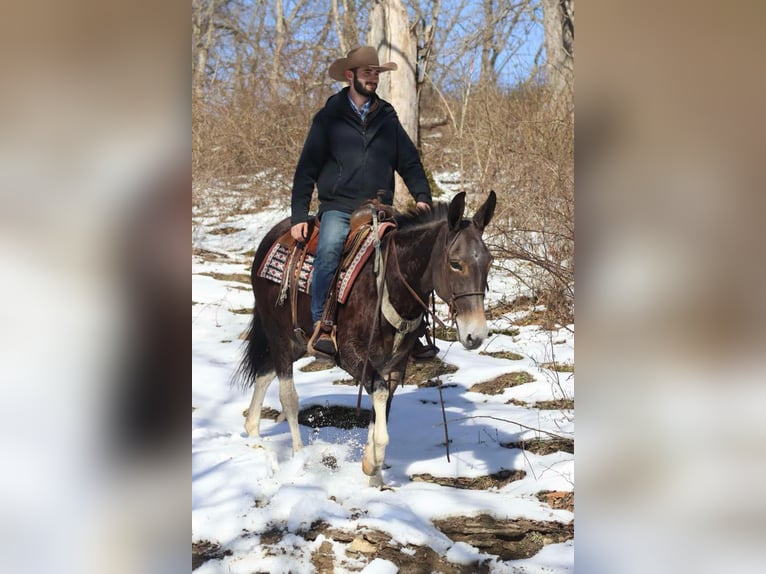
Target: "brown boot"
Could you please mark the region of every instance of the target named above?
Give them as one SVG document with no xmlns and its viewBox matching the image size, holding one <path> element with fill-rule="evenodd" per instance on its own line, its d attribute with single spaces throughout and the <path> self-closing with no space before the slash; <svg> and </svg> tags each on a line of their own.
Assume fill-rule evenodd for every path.
<svg viewBox="0 0 766 574">
<path fill-rule="evenodd" d="M 435 357 L 439 353 L 439 348 L 434 344 L 429 343 L 425 345 L 417 338 L 410 355 L 411 359 L 416 362 L 429 360 Z"/>
<path fill-rule="evenodd" d="M 308 344 L 308 352 L 311 354 L 316 356 L 321 355 L 332 357 L 334 357 L 337 351 L 333 340 L 330 333 L 322 325 L 321 321 L 317 321 L 315 324 L 315 330 Z"/>
</svg>

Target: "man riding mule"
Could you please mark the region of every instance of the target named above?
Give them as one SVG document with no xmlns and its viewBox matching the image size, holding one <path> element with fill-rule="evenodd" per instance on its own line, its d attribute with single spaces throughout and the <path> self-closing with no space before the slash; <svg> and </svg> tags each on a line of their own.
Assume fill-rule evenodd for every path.
<svg viewBox="0 0 766 574">
<path fill-rule="evenodd" d="M 330 98 L 314 118 L 295 171 L 292 191 L 291 214 L 291 235 L 297 241 L 304 242 L 308 240 L 309 205 L 316 185 L 319 202 L 318 217 L 321 223 L 311 288 L 311 312 L 313 323 L 313 335 L 309 342 L 309 352 L 331 356 L 336 355 L 336 347 L 331 335 L 334 318 L 325 303 L 341 259 L 351 214 L 365 201 L 379 198 L 386 205 L 392 205 L 394 192 L 394 170 L 402 176 L 420 211 L 430 211 L 432 200 L 429 185 L 416 148 L 400 123 L 393 106 L 376 95 L 379 73 L 397 70 L 395 63 L 380 64 L 376 50 L 368 45 L 349 51 L 347 57 L 335 60 L 329 68 L 329 76 L 336 81 L 349 82 L 348 86 Z"/>
<path fill-rule="evenodd" d="M 410 354 L 418 336 L 417 327 L 427 311 L 426 298 L 432 291 L 449 304 L 451 318 L 456 322 L 458 339 L 466 349 L 478 349 L 488 333 L 483 304 L 491 258 L 481 235 L 494 214 L 496 197 L 493 191 L 471 219 L 464 219 L 465 193 L 461 192 L 448 203 L 435 203 L 431 211 L 395 215 L 395 225 L 380 240 L 381 258 L 377 267 L 371 257 L 360 268 L 347 299 L 337 307 L 337 363 L 362 385 L 372 398 L 373 410 L 362 466 L 374 486 L 383 486 L 382 470 L 389 438 L 387 424 L 392 399 L 397 388 L 404 380 Z M 255 304 L 246 350 L 238 372 L 246 386 L 255 386 L 245 424 L 248 435 L 258 436 L 262 405 L 267 389 L 275 377 L 279 378 L 279 397 L 292 437 L 293 452 L 303 447 L 298 421 L 298 398 L 293 379 L 293 362 L 306 353 L 307 343 L 299 331 L 308 332 L 313 326 L 311 300 L 305 293 L 295 291 L 295 309 L 279 303 L 283 285 L 263 274 L 264 264 L 279 239 L 289 233 L 292 226 L 290 219 L 285 219 L 267 233 L 255 254 L 251 275 Z"/>
</svg>

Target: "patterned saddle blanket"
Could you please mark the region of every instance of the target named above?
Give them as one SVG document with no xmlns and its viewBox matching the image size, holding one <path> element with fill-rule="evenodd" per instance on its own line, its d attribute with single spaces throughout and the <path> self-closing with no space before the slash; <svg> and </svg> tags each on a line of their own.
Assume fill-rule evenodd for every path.
<svg viewBox="0 0 766 574">
<path fill-rule="evenodd" d="M 258 276 L 280 284 L 284 282 L 286 273 L 300 262 L 301 266 L 298 276 L 298 291 L 310 294 L 316 249 L 318 241 L 319 224 L 317 220 L 311 227 L 310 238 L 306 245 L 306 253 L 304 258 L 290 235 L 289 231 L 278 239 L 270 248 L 258 272 Z M 374 236 L 371 225 L 365 224 L 351 231 L 346 241 L 338 281 L 338 303 L 345 303 L 357 276 L 374 250 Z M 396 225 L 391 222 L 381 222 L 378 227 L 379 238 Z M 302 261 L 295 260 L 302 257 Z"/>
</svg>

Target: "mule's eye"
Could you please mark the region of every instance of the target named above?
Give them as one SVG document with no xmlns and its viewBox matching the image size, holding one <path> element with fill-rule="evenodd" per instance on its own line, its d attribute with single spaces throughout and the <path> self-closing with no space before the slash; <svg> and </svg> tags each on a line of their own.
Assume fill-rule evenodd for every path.
<svg viewBox="0 0 766 574">
<path fill-rule="evenodd" d="M 453 270 L 457 271 L 461 271 L 464 269 L 463 268 L 462 264 L 458 261 L 450 261 L 450 266 Z"/>
</svg>

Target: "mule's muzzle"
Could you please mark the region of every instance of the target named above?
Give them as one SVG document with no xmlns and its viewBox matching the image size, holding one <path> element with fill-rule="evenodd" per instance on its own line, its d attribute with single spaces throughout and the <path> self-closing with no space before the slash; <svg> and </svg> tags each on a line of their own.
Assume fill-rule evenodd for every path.
<svg viewBox="0 0 766 574">
<path fill-rule="evenodd" d="M 487 337 L 488 333 L 488 327 L 483 313 L 477 313 L 462 320 L 458 316 L 457 325 L 458 339 L 465 348 L 469 350 L 473 350 L 479 347 Z"/>
<path fill-rule="evenodd" d="M 472 335 L 468 333 L 463 344 L 467 349 L 472 350 L 478 347 L 482 343 L 483 339 Z"/>
</svg>

